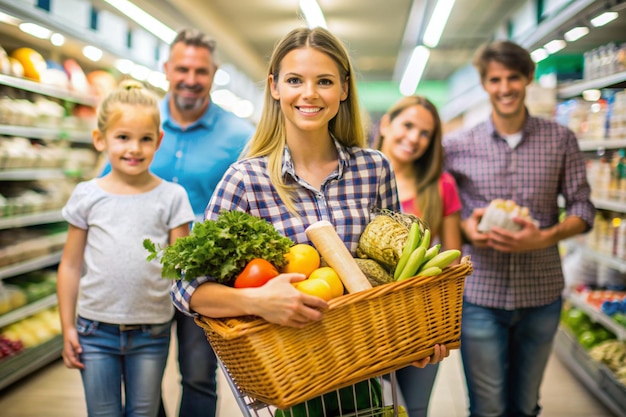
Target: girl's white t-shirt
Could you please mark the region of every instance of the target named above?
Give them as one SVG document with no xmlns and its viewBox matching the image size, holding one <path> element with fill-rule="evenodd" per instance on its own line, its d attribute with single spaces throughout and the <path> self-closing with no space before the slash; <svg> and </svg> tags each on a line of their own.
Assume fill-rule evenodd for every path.
<svg viewBox="0 0 626 417">
<path fill-rule="evenodd" d="M 165 323 L 173 317 L 173 305 L 169 294 L 172 281 L 161 277 L 161 266 L 158 260 L 147 261 L 148 252 L 143 246 L 143 241 L 147 238 L 164 248 L 168 243 L 170 230 L 195 219 L 186 191 L 180 185 L 164 181 L 152 190 L 141 194 L 119 195 L 106 192 L 97 183 L 97 178 L 78 184 L 62 211 L 63 217 L 73 226 L 87 230 L 87 239 L 84 257 L 84 274 L 80 280 L 77 312 L 80 316 L 92 320 L 117 324 L 152 324 Z"/>
</svg>

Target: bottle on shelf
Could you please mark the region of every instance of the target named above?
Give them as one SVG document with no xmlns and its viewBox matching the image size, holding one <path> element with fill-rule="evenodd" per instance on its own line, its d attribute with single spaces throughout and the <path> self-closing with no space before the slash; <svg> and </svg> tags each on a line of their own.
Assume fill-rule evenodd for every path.
<svg viewBox="0 0 626 417">
<path fill-rule="evenodd" d="M 617 154 L 619 155 L 619 159 L 616 165 L 616 171 L 615 175 L 617 179 L 617 199 L 621 201 L 626 201 L 626 149 L 620 149 Z"/>
</svg>

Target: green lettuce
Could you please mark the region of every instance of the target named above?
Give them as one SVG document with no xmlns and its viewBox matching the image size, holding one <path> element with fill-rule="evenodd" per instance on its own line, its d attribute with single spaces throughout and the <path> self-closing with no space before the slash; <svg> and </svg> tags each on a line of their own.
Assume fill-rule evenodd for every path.
<svg viewBox="0 0 626 417">
<path fill-rule="evenodd" d="M 207 275 L 212 277 L 219 283 L 232 286 L 236 277 L 250 260 L 257 258 L 265 259 L 278 268 L 284 266 L 287 262 L 284 256 L 293 244 L 290 239 L 281 235 L 268 221 L 240 211 L 222 211 L 215 220 L 207 220 L 201 223 L 196 223 L 188 236 L 177 239 L 172 245 L 162 248 L 149 239 L 143 240 L 143 246 L 149 252 L 148 261 L 158 258 L 162 266 L 162 277 L 170 279 L 183 279 L 189 281 L 197 277 Z"/>
</svg>

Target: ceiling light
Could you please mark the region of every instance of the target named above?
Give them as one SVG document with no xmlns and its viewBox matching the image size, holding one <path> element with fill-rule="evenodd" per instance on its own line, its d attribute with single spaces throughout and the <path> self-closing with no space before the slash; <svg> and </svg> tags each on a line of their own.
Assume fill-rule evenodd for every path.
<svg viewBox="0 0 626 417">
<path fill-rule="evenodd" d="M 212 101 L 222 107 L 230 110 L 239 99 L 236 95 L 229 90 L 225 89 L 218 89 L 211 92 L 211 97 Z"/>
<path fill-rule="evenodd" d="M 50 38 L 50 42 L 55 46 L 62 46 L 65 42 L 65 38 L 62 34 L 58 33 L 53 33 Z"/>
<path fill-rule="evenodd" d="M 216 71 L 213 81 L 215 85 L 222 86 L 227 85 L 230 81 L 231 78 L 229 73 L 221 68 Z"/>
<path fill-rule="evenodd" d="M 437 46 L 440 40 L 443 31 L 455 2 L 455 0 L 439 0 L 436 5 L 425 31 L 423 38 L 423 42 L 425 45 L 433 48 Z"/>
<path fill-rule="evenodd" d="M 15 26 L 19 25 L 22 21 L 19 19 L 13 16 L 0 11 L 0 22 L 10 24 Z"/>
<path fill-rule="evenodd" d="M 147 82 L 153 86 L 159 88 L 164 85 L 165 82 L 167 81 L 164 73 L 157 71 L 153 71 L 148 75 L 147 80 Z"/>
<path fill-rule="evenodd" d="M 28 34 L 32 36 L 36 37 L 40 39 L 49 39 L 52 33 L 49 29 L 43 27 L 33 23 L 26 22 L 19 25 L 19 29 Z"/>
<path fill-rule="evenodd" d="M 118 59 L 114 64 L 117 70 L 121 72 L 123 74 L 129 74 L 134 66 L 133 62 L 127 59 Z"/>
<path fill-rule="evenodd" d="M 537 63 L 545 59 L 549 56 L 549 54 L 547 50 L 543 48 L 539 48 L 531 52 L 531 57 L 534 62 Z"/>
<path fill-rule="evenodd" d="M 589 28 L 588 28 L 584 26 L 580 26 L 578 27 L 574 27 L 564 34 L 564 39 L 569 42 L 573 42 L 583 37 L 589 33 Z"/>
<path fill-rule="evenodd" d="M 88 45 L 83 48 L 82 52 L 85 57 L 95 62 L 99 61 L 102 57 L 103 53 L 102 50 L 96 47 L 89 45 Z"/>
<path fill-rule="evenodd" d="M 317 1 L 315 0 L 300 0 L 300 8 L 307 22 L 308 27 L 311 28 L 318 27 L 327 28 L 327 27 L 324 15 Z"/>
<path fill-rule="evenodd" d="M 253 115 L 254 111 L 254 107 L 253 103 L 248 100 L 244 99 L 237 101 L 234 105 L 232 110 L 234 114 L 241 118 L 247 118 Z"/>
<path fill-rule="evenodd" d="M 545 44 L 544 47 L 547 52 L 551 54 L 553 54 L 561 50 L 566 46 L 566 42 L 564 40 L 556 39 Z"/>
<path fill-rule="evenodd" d="M 170 44 L 176 36 L 176 31 L 161 22 L 132 3 L 126 0 L 104 0 L 114 7 L 167 44 Z"/>
<path fill-rule="evenodd" d="M 614 20 L 618 17 L 618 13 L 616 12 L 605 12 L 591 19 L 591 24 L 595 27 L 599 27 L 605 25 L 610 22 Z"/>
<path fill-rule="evenodd" d="M 153 71 L 144 66 L 135 64 L 132 68 L 130 72 L 130 76 L 140 81 L 146 81 L 152 72 Z"/>
<path fill-rule="evenodd" d="M 401 94 L 407 96 L 414 94 L 420 81 L 428 60 L 431 51 L 426 47 L 422 45 L 418 45 L 413 51 L 400 83 L 399 88 Z"/>
</svg>

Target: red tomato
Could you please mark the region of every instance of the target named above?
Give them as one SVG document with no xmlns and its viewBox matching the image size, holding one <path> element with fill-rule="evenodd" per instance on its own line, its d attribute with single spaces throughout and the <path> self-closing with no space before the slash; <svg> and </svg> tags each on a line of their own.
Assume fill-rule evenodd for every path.
<svg viewBox="0 0 626 417">
<path fill-rule="evenodd" d="M 259 287 L 265 284 L 265 283 L 279 274 L 276 268 L 269 262 L 263 259 L 257 258 L 248 262 L 248 263 L 244 269 L 236 278 L 234 285 L 236 288 Z"/>
</svg>

